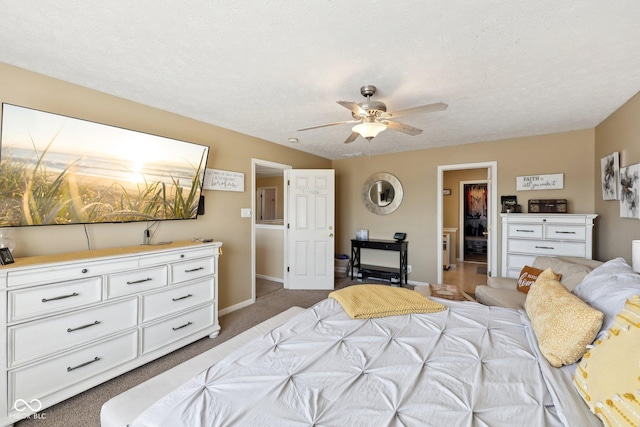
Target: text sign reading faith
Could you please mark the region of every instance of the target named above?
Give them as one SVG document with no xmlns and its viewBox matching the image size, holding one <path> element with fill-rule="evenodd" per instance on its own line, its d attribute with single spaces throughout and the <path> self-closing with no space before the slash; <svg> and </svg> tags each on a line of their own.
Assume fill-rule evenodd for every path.
<svg viewBox="0 0 640 427">
<path fill-rule="evenodd" d="M 547 174 L 545 175 L 541 175 L 521 176 L 516 178 L 517 182 L 517 191 L 538 190 L 563 189 L 563 174 Z"/>
<path fill-rule="evenodd" d="M 244 173 L 212 169 L 206 169 L 203 186 L 203 190 L 218 190 L 227 191 L 244 192 Z"/>
</svg>

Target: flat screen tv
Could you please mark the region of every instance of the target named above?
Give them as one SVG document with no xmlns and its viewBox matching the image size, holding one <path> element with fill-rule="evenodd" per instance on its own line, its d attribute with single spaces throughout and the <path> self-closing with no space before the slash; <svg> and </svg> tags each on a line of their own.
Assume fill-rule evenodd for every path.
<svg viewBox="0 0 640 427">
<path fill-rule="evenodd" d="M 0 142 L 0 227 L 70 224 L 111 223 L 122 222 L 196 219 L 209 147 L 196 144 L 3 103 Z"/>
</svg>

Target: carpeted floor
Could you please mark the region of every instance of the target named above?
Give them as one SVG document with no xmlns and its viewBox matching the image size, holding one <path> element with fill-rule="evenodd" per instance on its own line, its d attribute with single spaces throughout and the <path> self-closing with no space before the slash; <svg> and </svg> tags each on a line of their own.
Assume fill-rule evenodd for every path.
<svg viewBox="0 0 640 427">
<path fill-rule="evenodd" d="M 99 415 L 102 404 L 111 398 L 140 383 L 231 338 L 265 320 L 293 306 L 307 308 L 327 297 L 329 291 L 289 290 L 283 289 L 281 283 L 264 291 L 256 292 L 264 295 L 256 299 L 256 303 L 220 317 L 221 332 L 216 339 L 204 338 L 173 352 L 51 407 L 45 409 L 40 413 L 45 419 L 25 419 L 16 423 L 15 427 L 83 427 L 100 426 Z M 359 282 L 346 279 L 336 279 L 335 288 L 338 289 Z"/>
<path fill-rule="evenodd" d="M 260 298 L 269 294 L 283 289 L 283 283 L 260 278 L 256 278 L 256 298 Z"/>
</svg>

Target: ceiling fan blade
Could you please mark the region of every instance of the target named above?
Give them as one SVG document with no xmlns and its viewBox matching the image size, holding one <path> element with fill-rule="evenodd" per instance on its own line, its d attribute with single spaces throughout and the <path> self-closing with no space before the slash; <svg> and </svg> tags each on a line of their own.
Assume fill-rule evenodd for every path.
<svg viewBox="0 0 640 427">
<path fill-rule="evenodd" d="M 310 127 L 299 129 L 297 130 L 300 131 L 304 131 L 314 129 L 331 126 L 343 124 L 354 123 L 358 123 L 361 121 L 357 120 L 351 120 L 349 121 L 343 121 L 325 124 Z"/>
<path fill-rule="evenodd" d="M 356 132 L 352 132 L 349 136 L 344 142 L 345 144 L 350 143 L 356 140 L 360 135 Z"/>
<path fill-rule="evenodd" d="M 359 117 L 365 117 L 368 115 L 367 111 L 363 109 L 360 105 L 354 102 L 350 101 L 337 101 L 337 103 L 348 109 L 352 112 L 354 116 Z"/>
<path fill-rule="evenodd" d="M 389 129 L 407 134 L 413 136 L 421 134 L 423 131 L 420 129 L 407 125 L 392 121 L 388 121 L 386 120 L 382 123 L 385 123 Z"/>
<path fill-rule="evenodd" d="M 411 114 L 431 112 L 446 110 L 449 106 L 446 104 L 441 102 L 429 104 L 403 109 L 388 113 L 383 113 L 381 117 L 391 117 L 395 118 Z"/>
</svg>

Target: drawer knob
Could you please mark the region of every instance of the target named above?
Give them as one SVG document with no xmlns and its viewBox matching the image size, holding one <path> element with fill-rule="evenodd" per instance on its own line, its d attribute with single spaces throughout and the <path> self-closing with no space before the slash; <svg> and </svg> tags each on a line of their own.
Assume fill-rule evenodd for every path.
<svg viewBox="0 0 640 427">
<path fill-rule="evenodd" d="M 172 298 L 172 301 L 177 301 L 185 299 L 194 296 L 191 294 L 187 294 L 187 295 L 180 297 L 176 298 Z"/>
<path fill-rule="evenodd" d="M 92 363 L 96 362 L 100 360 L 100 358 L 96 356 L 93 360 L 88 361 L 74 367 L 67 367 L 67 372 L 70 372 L 74 370 L 88 365 Z"/>
<path fill-rule="evenodd" d="M 74 328 L 68 328 L 67 331 L 68 333 L 79 330 L 87 328 L 92 326 L 97 325 L 101 323 L 101 322 L 97 320 L 92 323 L 84 325 Z"/>
<path fill-rule="evenodd" d="M 521 229 L 516 229 L 516 231 L 521 232 L 529 232 L 533 233 L 534 231 L 535 230 Z"/>
<path fill-rule="evenodd" d="M 183 328 L 193 324 L 193 323 L 189 321 L 185 324 L 178 327 L 174 327 L 172 328 L 175 332 L 176 331 Z"/>
<path fill-rule="evenodd" d="M 148 278 L 138 280 L 134 281 L 128 281 L 126 282 L 128 285 L 137 284 L 149 281 L 152 281 L 153 279 L 148 277 Z"/>
<path fill-rule="evenodd" d="M 84 268 L 80 271 L 84 274 L 86 274 L 88 271 L 88 269 Z"/>
<path fill-rule="evenodd" d="M 535 246 L 535 248 L 540 249 L 547 249 L 551 250 L 555 249 L 554 247 L 544 246 Z"/>
<path fill-rule="evenodd" d="M 196 271 L 202 270 L 205 268 L 203 267 L 196 267 L 198 268 L 191 269 L 187 269 L 186 268 L 185 273 L 195 272 Z"/>
<path fill-rule="evenodd" d="M 186 255 L 182 254 L 181 253 L 180 258 L 184 258 L 185 256 Z"/>
<path fill-rule="evenodd" d="M 47 302 L 57 300 L 65 299 L 71 297 L 78 296 L 79 294 L 75 292 L 73 293 L 68 295 L 64 295 L 56 297 L 50 298 L 42 298 L 42 303 Z"/>
</svg>

